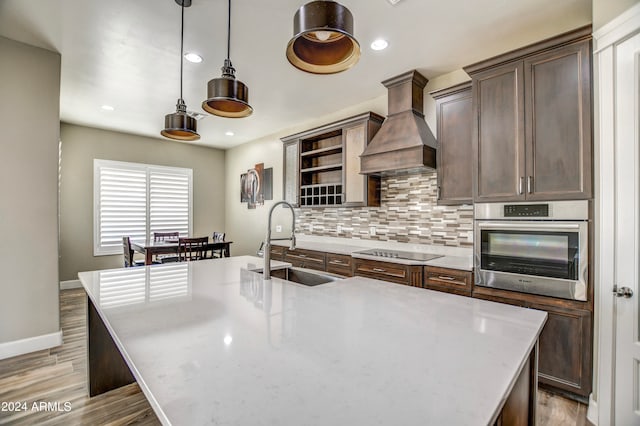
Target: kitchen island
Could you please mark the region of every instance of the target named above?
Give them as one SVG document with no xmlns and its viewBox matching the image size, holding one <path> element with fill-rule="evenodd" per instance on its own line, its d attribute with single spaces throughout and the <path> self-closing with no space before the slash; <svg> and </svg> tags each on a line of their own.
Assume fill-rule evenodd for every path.
<svg viewBox="0 0 640 426">
<path fill-rule="evenodd" d="M 79 273 L 80 279 L 89 297 L 89 339 L 102 326 L 108 333 L 163 424 L 304 425 L 407 425 L 416 424 L 483 425 L 518 418 L 525 423 L 530 422 L 535 410 L 536 360 L 537 341 L 547 313 L 358 277 L 310 287 L 274 278 L 267 282 L 254 270 L 261 267 L 262 260 L 251 255 L 195 262 Z M 96 376 L 108 376 L 112 370 L 89 361 L 90 382 Z M 287 267 L 283 262 L 273 262 L 274 267 Z M 526 404 L 524 418 L 521 404 Z"/>
</svg>

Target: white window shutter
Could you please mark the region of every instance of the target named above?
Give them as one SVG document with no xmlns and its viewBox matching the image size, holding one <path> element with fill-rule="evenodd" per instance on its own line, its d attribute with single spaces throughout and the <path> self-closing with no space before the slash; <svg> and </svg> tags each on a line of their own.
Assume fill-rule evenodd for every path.
<svg viewBox="0 0 640 426">
<path fill-rule="evenodd" d="M 146 237 L 147 205 L 146 171 L 133 168 L 114 167 L 107 165 L 99 165 L 98 170 L 97 219 L 97 241 L 96 254 L 114 254 L 122 252 L 122 236 L 128 236 L 132 239 L 138 239 L 142 240 Z"/>
<path fill-rule="evenodd" d="M 156 166 L 134 163 L 129 163 L 95 159 L 94 164 L 94 255 L 122 254 L 122 236 L 128 236 L 133 240 L 151 239 L 154 232 L 178 231 L 181 236 L 190 236 L 192 229 L 192 169 Z"/>
<path fill-rule="evenodd" d="M 182 171 L 160 170 L 151 168 L 149 172 L 149 198 L 150 236 L 155 232 L 164 232 L 179 231 L 180 235 L 185 237 L 190 234 L 190 197 L 191 191 L 190 184 L 191 178 Z"/>
</svg>

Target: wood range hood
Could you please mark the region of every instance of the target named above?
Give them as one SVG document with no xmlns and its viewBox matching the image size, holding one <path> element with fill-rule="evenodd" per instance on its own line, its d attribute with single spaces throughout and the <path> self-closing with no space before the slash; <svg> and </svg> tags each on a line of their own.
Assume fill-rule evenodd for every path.
<svg viewBox="0 0 640 426">
<path fill-rule="evenodd" d="M 400 171 L 409 172 L 436 168 L 436 154 L 437 142 L 425 121 L 423 111 L 423 92 L 428 80 L 417 71 L 413 70 L 381 82 L 388 90 L 388 115 L 382 126 L 360 156 L 361 162 L 361 174 L 371 174 L 378 175 Z"/>
</svg>

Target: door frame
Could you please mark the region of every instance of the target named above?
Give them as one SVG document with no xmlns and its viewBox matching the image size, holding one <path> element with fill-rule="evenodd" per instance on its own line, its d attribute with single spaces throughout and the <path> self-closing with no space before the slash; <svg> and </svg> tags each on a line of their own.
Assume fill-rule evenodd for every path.
<svg viewBox="0 0 640 426">
<path fill-rule="evenodd" d="M 594 287 L 595 314 L 594 319 L 594 373 L 593 392 L 590 398 L 587 416 L 592 423 L 602 426 L 613 425 L 614 412 L 615 342 L 616 323 L 614 308 L 613 286 L 615 282 L 615 193 L 615 150 L 616 142 L 615 119 L 616 88 L 615 49 L 617 44 L 640 32 L 640 4 L 636 4 L 601 28 L 593 34 L 594 46 L 594 111 L 595 115 L 594 128 L 594 222 L 595 226 L 594 265 L 595 274 Z"/>
</svg>

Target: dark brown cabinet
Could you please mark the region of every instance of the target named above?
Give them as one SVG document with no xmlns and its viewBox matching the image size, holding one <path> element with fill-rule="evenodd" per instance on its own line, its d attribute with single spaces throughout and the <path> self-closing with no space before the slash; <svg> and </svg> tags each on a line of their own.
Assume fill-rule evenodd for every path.
<svg viewBox="0 0 640 426">
<path fill-rule="evenodd" d="M 592 313 L 587 302 L 570 301 L 476 286 L 473 291 L 473 297 L 503 303 L 534 309 L 542 310 L 548 312 L 548 317 L 539 339 L 539 354 L 538 377 L 541 386 L 551 388 L 556 392 L 563 393 L 570 397 L 586 402 L 592 389 L 592 366 L 593 336 Z"/>
<path fill-rule="evenodd" d="M 325 253 L 310 250 L 298 249 L 291 250 L 287 248 L 284 255 L 284 261 L 290 263 L 295 267 L 309 268 L 318 270 L 325 271 L 325 262 L 326 258 Z"/>
<path fill-rule="evenodd" d="M 362 206 L 380 206 L 380 177 L 360 174 L 360 155 L 381 126 L 384 118 L 371 112 L 369 112 L 330 124 L 282 138 L 284 154 L 284 163 L 283 186 L 285 199 L 301 207 Z"/>
<path fill-rule="evenodd" d="M 436 102 L 437 133 L 438 137 L 437 162 L 438 204 L 446 205 L 465 204 L 471 203 L 473 199 L 472 180 L 473 161 L 472 150 L 472 140 L 473 124 L 471 83 L 469 82 L 431 93 Z"/>
<path fill-rule="evenodd" d="M 471 272 L 446 268 L 435 267 L 429 266 L 425 266 L 424 271 L 424 288 L 441 291 L 466 296 L 471 296 L 473 285 L 473 273 Z"/>
<path fill-rule="evenodd" d="M 464 68 L 472 77 L 474 127 L 473 132 L 473 150 L 477 160 L 474 164 L 474 202 L 570 199 L 586 199 L 592 197 L 591 62 L 591 27 L 585 27 L 574 31 Z"/>
<path fill-rule="evenodd" d="M 367 277 L 390 282 L 417 287 L 423 287 L 423 266 L 405 265 L 401 264 L 360 259 L 354 259 L 354 275 Z"/>
<path fill-rule="evenodd" d="M 539 363 L 538 368 L 540 384 L 580 395 L 587 399 L 591 390 L 592 344 L 592 327 L 591 312 L 583 310 L 564 309 L 546 305 L 531 303 L 530 308 L 547 311 L 548 318 L 539 340 Z"/>
<path fill-rule="evenodd" d="M 343 255 L 339 254 L 327 253 L 326 256 L 326 271 L 332 273 L 349 277 L 353 276 L 353 258 L 349 255 Z"/>
</svg>

